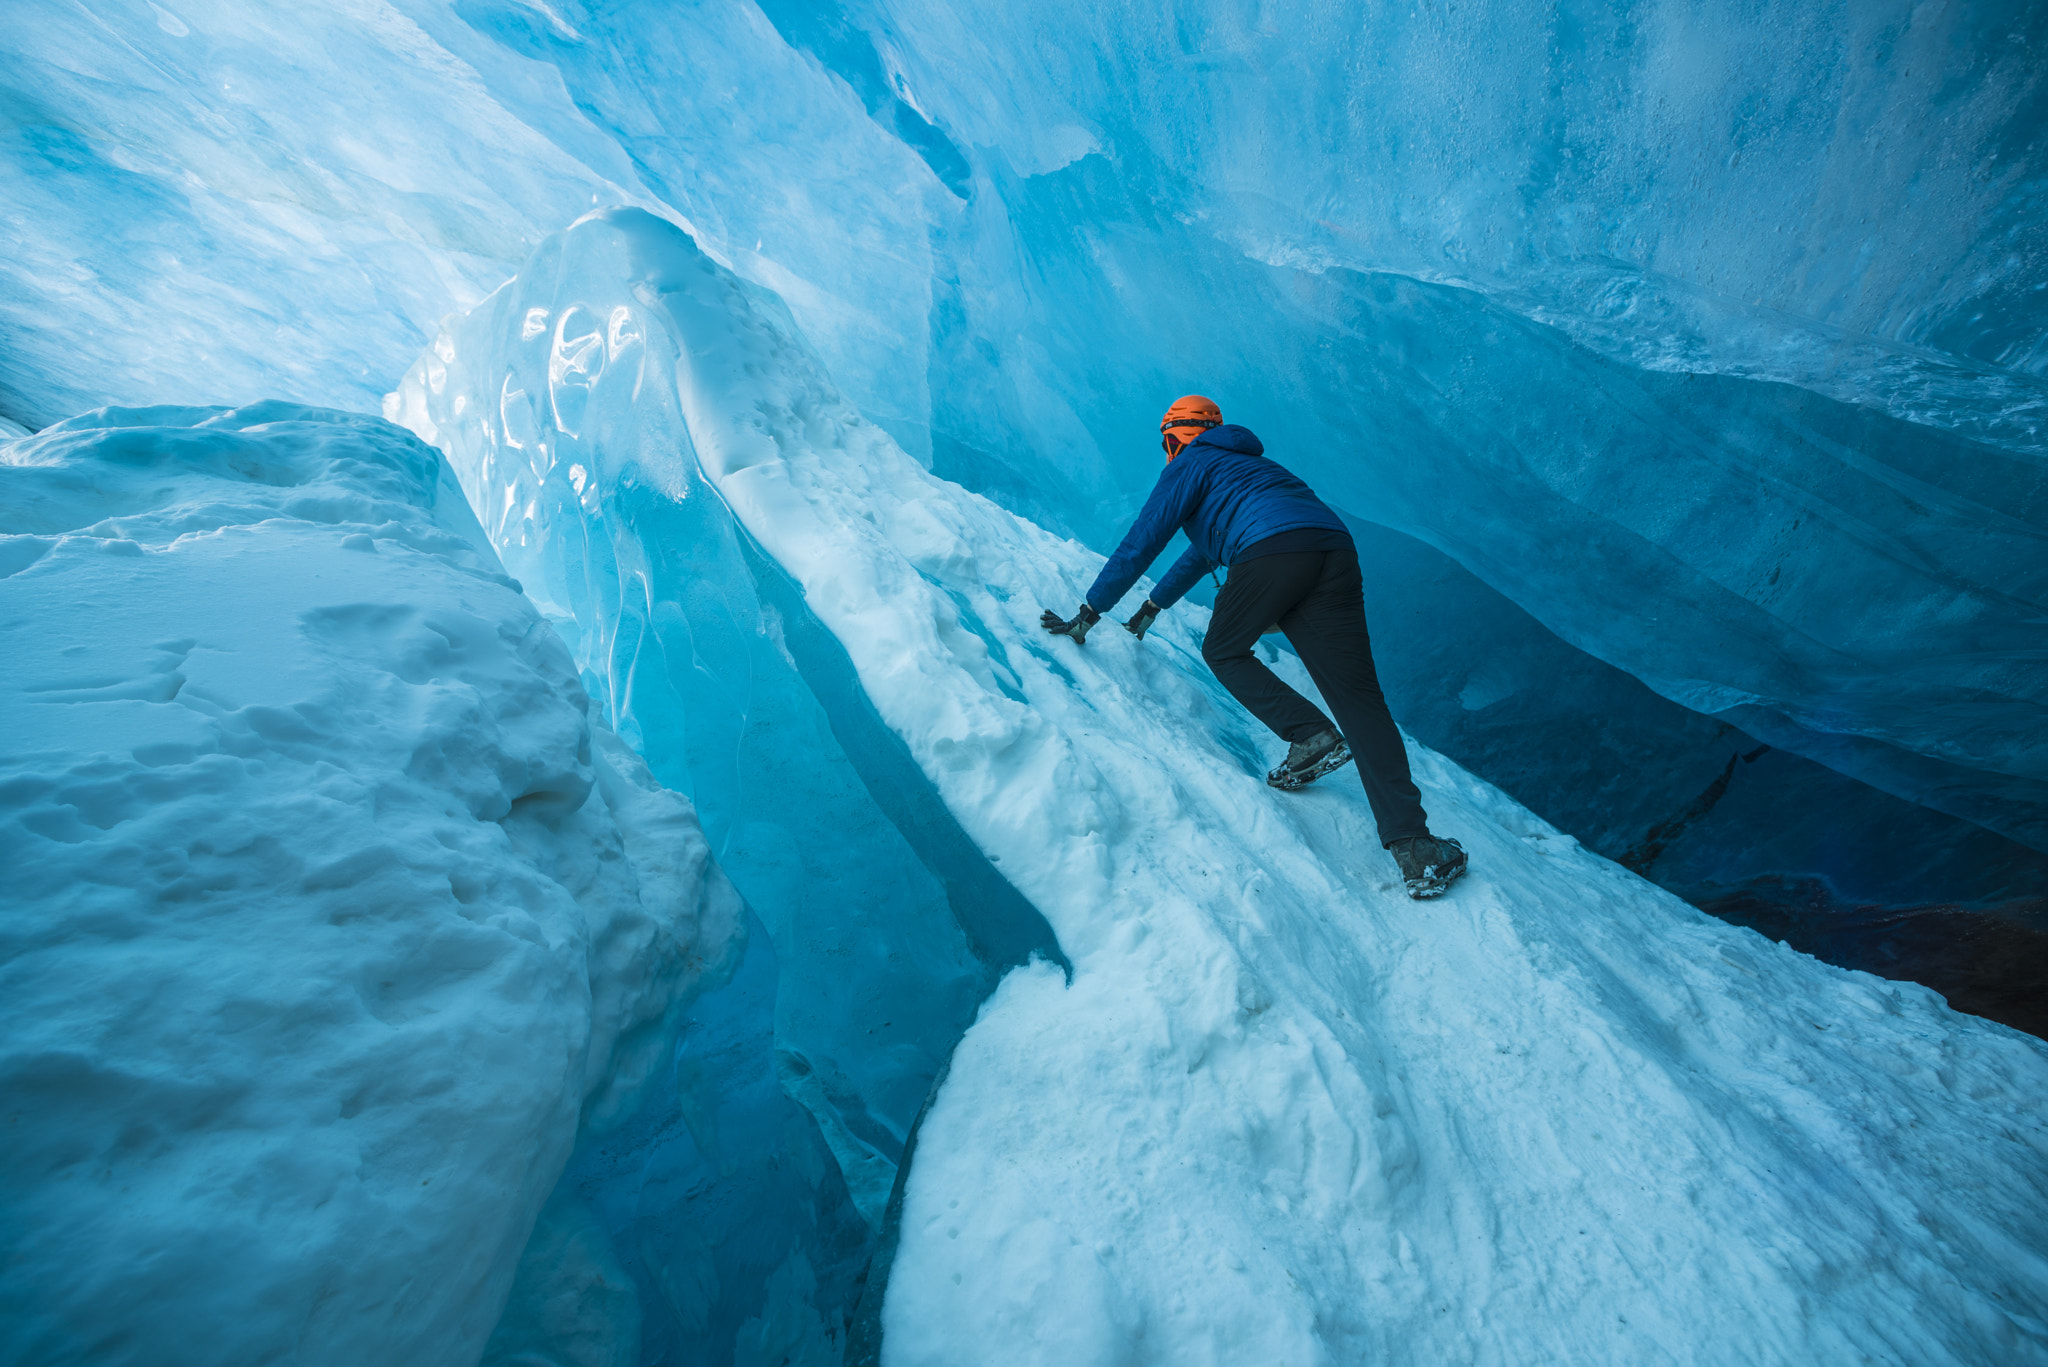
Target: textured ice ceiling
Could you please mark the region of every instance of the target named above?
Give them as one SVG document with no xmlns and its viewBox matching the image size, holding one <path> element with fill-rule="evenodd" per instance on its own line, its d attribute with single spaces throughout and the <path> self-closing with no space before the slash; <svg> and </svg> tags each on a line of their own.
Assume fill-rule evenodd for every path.
<svg viewBox="0 0 2048 1367">
<path fill-rule="evenodd" d="M 680 219 L 711 252 L 782 296 L 848 396 L 937 470 L 1098 544 L 1115 533 L 1152 471 L 1149 429 L 1162 395 L 1210 391 L 1347 512 L 1433 543 L 1565 637 L 1682 703 L 1891 790 L 2043 847 L 2048 838 L 2042 687 L 2044 453 L 2043 16 L 2037 6 L 1875 4 L 910 4 L 718 6 L 465 4 L 28 4 L 7 25 L 0 203 L 17 243 L 0 263 L 0 412 L 33 428 L 99 402 L 234 402 L 267 395 L 373 409 L 444 315 L 496 287 L 541 237 L 596 204 L 634 203 Z"/>
</svg>

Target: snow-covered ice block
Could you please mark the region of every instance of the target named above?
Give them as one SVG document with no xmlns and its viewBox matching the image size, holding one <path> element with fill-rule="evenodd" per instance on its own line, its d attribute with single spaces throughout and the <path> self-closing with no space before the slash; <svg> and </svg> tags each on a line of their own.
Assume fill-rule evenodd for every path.
<svg viewBox="0 0 2048 1367">
<path fill-rule="evenodd" d="M 2048 1133 L 2037 1103 L 2048 1083 L 2048 1045 L 1947 1009 L 1931 992 L 1836 969 L 1709 918 L 1582 848 L 1497 791 L 1419 747 L 1411 751 L 1435 828 L 1467 841 L 1475 870 L 1447 899 L 1421 906 L 1404 898 L 1349 772 L 1292 795 L 1261 782 L 1274 747 L 1200 663 L 1201 609 L 1175 609 L 1141 642 L 1107 625 L 1081 649 L 1038 628 L 1039 607 L 1075 602 L 1101 559 L 925 471 L 842 400 L 776 300 L 722 269 L 670 223 L 627 211 L 591 215 L 542 250 L 534 277 L 577 281 L 581 310 L 642 337 L 673 366 L 553 367 L 554 401 L 619 449 L 691 450 L 706 484 L 802 588 L 804 606 L 837 637 L 874 706 L 961 826 L 1050 921 L 1075 971 L 1028 965 L 1010 973 L 964 1037 L 918 1141 L 883 1318 L 887 1364 L 1303 1362 L 2048 1362 Z M 451 376 L 500 378 L 520 341 L 518 309 L 447 331 L 388 405 L 423 434 L 485 448 L 520 439 L 524 411 Z"/>
<path fill-rule="evenodd" d="M 592 721 L 567 651 L 502 570 L 436 453 L 378 418 L 271 403 L 240 409 L 101 410 L 0 447 L 0 860 L 8 880 L 0 933 L 0 1358 L 34 1363 L 475 1362 L 502 1306 L 524 1243 L 577 1135 L 635 1106 L 692 988 L 731 958 L 739 915 L 684 799 L 656 785 L 634 753 Z"/>
</svg>

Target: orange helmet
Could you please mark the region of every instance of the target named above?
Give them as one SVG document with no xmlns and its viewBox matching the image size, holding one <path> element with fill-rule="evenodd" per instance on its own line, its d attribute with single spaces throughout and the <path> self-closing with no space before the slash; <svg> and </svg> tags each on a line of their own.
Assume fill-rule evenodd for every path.
<svg viewBox="0 0 2048 1367">
<path fill-rule="evenodd" d="M 1162 445 L 1170 460 L 1180 448 L 1197 439 L 1202 432 L 1222 424 L 1220 408 L 1213 400 L 1201 395 L 1186 395 L 1174 401 L 1167 409 L 1161 421 Z"/>
</svg>

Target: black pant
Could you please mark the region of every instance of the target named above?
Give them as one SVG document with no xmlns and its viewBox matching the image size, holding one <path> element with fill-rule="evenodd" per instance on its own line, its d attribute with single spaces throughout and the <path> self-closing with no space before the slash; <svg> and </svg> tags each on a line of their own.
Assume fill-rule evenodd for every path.
<svg viewBox="0 0 2048 1367">
<path fill-rule="evenodd" d="M 1338 718 L 1336 726 L 1350 744 L 1383 843 L 1427 833 L 1426 816 L 1410 772 L 1404 746 L 1377 680 L 1363 608 L 1361 571 L 1355 551 L 1347 549 L 1270 554 L 1233 565 L 1217 598 L 1202 655 L 1228 691 L 1249 711 L 1288 743 L 1309 738 L 1333 725 L 1318 708 L 1276 676 L 1252 651 L 1260 635 L 1277 622 Z"/>
</svg>

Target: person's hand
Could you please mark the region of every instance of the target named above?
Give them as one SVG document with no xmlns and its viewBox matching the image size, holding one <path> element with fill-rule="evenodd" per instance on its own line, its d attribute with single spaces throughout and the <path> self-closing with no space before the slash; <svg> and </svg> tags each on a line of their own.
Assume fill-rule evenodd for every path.
<svg viewBox="0 0 2048 1367">
<path fill-rule="evenodd" d="M 1061 618 L 1051 610 L 1042 611 L 1041 625 L 1052 634 L 1069 636 L 1079 644 L 1084 644 L 1087 631 L 1100 620 L 1100 614 L 1084 602 L 1071 620 Z"/>
<path fill-rule="evenodd" d="M 1148 598 L 1135 615 L 1124 624 L 1126 629 L 1137 638 L 1142 639 L 1162 609 Z"/>
</svg>

